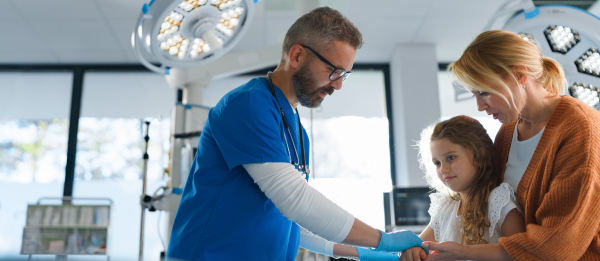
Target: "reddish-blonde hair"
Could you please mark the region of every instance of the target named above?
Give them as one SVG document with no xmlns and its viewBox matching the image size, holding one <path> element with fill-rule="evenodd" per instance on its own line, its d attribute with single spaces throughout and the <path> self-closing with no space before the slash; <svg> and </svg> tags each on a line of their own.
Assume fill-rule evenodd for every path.
<svg viewBox="0 0 600 261">
<path fill-rule="evenodd" d="M 498 160 L 493 143 L 486 130 L 476 119 L 461 115 L 438 123 L 433 126 L 433 130 L 429 138 L 429 142 L 442 139 L 448 139 L 451 143 L 459 145 L 468 150 L 473 156 L 473 162 L 477 175 L 463 203 L 463 210 L 461 227 L 462 233 L 461 244 L 466 244 L 470 245 L 474 244 L 487 243 L 483 238 L 485 229 L 490 227 L 490 222 L 488 216 L 488 198 L 492 190 L 501 184 L 501 179 L 496 170 Z M 456 192 L 448 194 L 455 200 L 461 200 Z M 421 157 L 421 164 L 429 164 L 433 165 L 430 158 L 428 163 Z M 425 143 L 421 142 L 421 152 Z M 436 175 L 435 179 L 439 180 Z"/>
</svg>

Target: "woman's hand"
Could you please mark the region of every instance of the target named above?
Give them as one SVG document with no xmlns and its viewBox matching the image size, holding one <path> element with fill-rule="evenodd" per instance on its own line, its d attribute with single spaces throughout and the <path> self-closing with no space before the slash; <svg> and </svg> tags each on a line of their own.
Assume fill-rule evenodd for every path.
<svg viewBox="0 0 600 261">
<path fill-rule="evenodd" d="M 461 260 L 465 259 L 464 254 L 466 250 L 464 246 L 454 242 L 449 241 L 447 242 L 436 243 L 432 242 L 426 242 L 422 243 L 422 247 L 430 250 L 430 254 L 428 255 L 426 260 L 429 261 L 455 260 Z"/>
<path fill-rule="evenodd" d="M 400 261 L 419 261 L 424 260 L 428 257 L 424 250 L 420 247 L 413 247 L 408 249 L 403 252 L 402 253 L 400 257 Z"/>
</svg>

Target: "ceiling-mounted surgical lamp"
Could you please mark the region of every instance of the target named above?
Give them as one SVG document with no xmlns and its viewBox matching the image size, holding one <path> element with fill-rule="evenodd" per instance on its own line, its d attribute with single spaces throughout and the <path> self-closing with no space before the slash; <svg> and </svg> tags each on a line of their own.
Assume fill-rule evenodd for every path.
<svg viewBox="0 0 600 261">
<path fill-rule="evenodd" d="M 519 34 L 523 39 L 534 42 L 539 48 L 543 55 L 555 59 L 563 66 L 568 83 L 568 93 L 572 96 L 581 100 L 600 111 L 600 18 L 584 10 L 570 6 L 558 5 L 548 5 L 531 8 L 531 0 L 514 0 L 505 2 L 503 7 L 508 6 L 510 2 L 514 6 L 513 11 L 509 8 L 501 9 L 497 13 L 507 14 L 511 12 L 522 11 L 508 20 L 502 28 Z M 489 30 L 493 21 L 490 21 L 485 29 Z M 493 20 L 499 17 L 495 14 Z"/>
<path fill-rule="evenodd" d="M 169 74 L 169 68 L 188 68 L 198 66 L 214 60 L 226 53 L 237 44 L 249 26 L 249 22 L 253 14 L 254 3 L 259 0 L 153 0 L 148 4 L 144 5 L 137 21 L 132 37 L 132 45 L 138 58 L 144 66 L 153 71 L 160 73 Z M 145 57 L 153 57 L 161 64 L 157 66 L 147 61 Z"/>
<path fill-rule="evenodd" d="M 584 10 L 570 6 L 554 5 L 538 7 L 539 14 L 529 18 L 523 13 L 519 13 L 505 23 L 503 28 L 515 32 L 529 35 L 538 45 L 543 55 L 555 59 L 563 66 L 568 83 L 568 91 L 570 95 L 583 101 L 596 109 L 600 110 L 600 51 L 600 18 Z"/>
</svg>

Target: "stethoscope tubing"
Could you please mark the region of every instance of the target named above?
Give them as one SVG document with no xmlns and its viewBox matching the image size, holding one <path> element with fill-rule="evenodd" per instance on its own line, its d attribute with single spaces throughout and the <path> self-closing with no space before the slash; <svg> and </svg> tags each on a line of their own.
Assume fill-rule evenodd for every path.
<svg viewBox="0 0 600 261">
<path fill-rule="evenodd" d="M 296 114 L 298 118 L 299 128 L 300 144 L 301 150 L 302 164 L 299 163 L 300 159 L 298 155 L 297 149 L 293 140 L 290 129 L 283 110 L 277 99 L 271 77 L 272 72 L 268 72 L 267 76 L 269 83 L 270 90 L 278 105 L 281 114 L 284 127 L 287 131 L 290 137 L 295 153 L 298 163 L 295 163 L 291 158 L 291 154 L 287 140 L 287 136 L 286 138 L 284 134 L 284 138 L 290 161 L 291 164 L 298 166 L 298 170 L 305 173 L 307 179 L 310 172 L 306 163 L 304 146 L 303 137 L 302 125 L 301 123 L 299 114 L 296 108 Z"/>
</svg>

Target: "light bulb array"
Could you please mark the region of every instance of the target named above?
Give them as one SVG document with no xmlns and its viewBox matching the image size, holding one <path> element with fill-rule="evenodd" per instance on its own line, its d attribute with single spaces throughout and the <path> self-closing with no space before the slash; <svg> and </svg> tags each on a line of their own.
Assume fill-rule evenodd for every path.
<svg viewBox="0 0 600 261">
<path fill-rule="evenodd" d="M 600 51 L 594 48 L 590 48 L 575 61 L 576 66 L 577 64 L 578 71 L 584 73 L 595 76 L 600 77 Z"/>
<path fill-rule="evenodd" d="M 220 10 L 222 11 L 227 9 L 231 7 L 237 6 L 243 1 L 241 0 L 211 0 L 211 4 L 215 6 Z"/>
<path fill-rule="evenodd" d="M 166 39 L 171 35 L 179 31 L 180 26 L 184 16 L 178 13 L 179 12 L 172 11 L 170 15 L 166 17 L 161 25 L 157 39 L 158 41 L 162 41 Z"/>
<path fill-rule="evenodd" d="M 565 54 L 572 48 L 581 40 L 579 34 L 576 30 L 572 30 L 570 27 L 566 27 L 554 25 L 550 25 L 544 32 L 549 44 L 554 52 Z"/>
<path fill-rule="evenodd" d="M 206 52 L 210 52 L 211 48 L 210 45 L 201 39 L 199 38 L 197 38 L 193 40 L 193 43 L 190 49 L 190 56 L 191 58 L 195 58 L 200 54 Z"/>
<path fill-rule="evenodd" d="M 177 6 L 181 9 L 187 11 L 185 12 L 190 12 L 201 6 L 206 4 L 207 2 L 207 0 L 184 0 Z"/>
<path fill-rule="evenodd" d="M 160 44 L 160 49 L 165 51 L 169 53 L 171 55 L 177 57 L 181 59 L 185 58 L 190 44 L 190 40 L 185 38 L 180 35 L 176 35 L 166 40 L 168 41 L 162 42 Z"/>
<path fill-rule="evenodd" d="M 243 14 L 244 10 L 242 7 L 236 7 L 236 8 L 222 13 L 221 18 L 219 22 L 216 26 L 216 29 L 222 33 L 227 36 L 231 36 L 232 35 L 235 28 L 239 23 L 241 14 Z"/>
<path fill-rule="evenodd" d="M 570 87 L 569 90 L 570 95 L 582 101 L 592 107 L 596 107 L 600 102 L 600 90 L 592 85 L 584 84 L 577 82 Z"/>
</svg>

